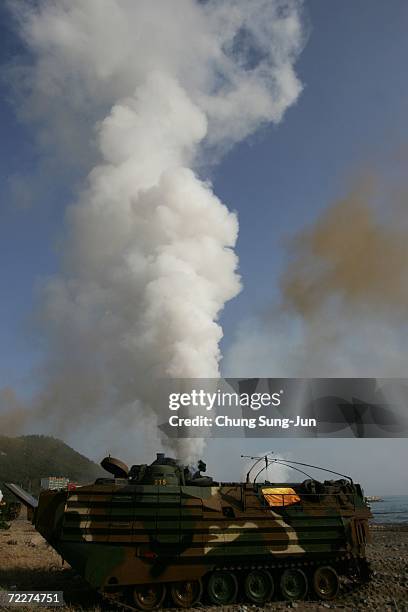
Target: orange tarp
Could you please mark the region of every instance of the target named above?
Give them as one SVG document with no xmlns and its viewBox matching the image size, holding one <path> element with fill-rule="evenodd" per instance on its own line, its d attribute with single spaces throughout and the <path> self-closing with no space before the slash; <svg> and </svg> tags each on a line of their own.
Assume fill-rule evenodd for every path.
<svg viewBox="0 0 408 612">
<path fill-rule="evenodd" d="M 262 489 L 263 495 L 269 506 L 286 506 L 294 504 L 300 501 L 300 497 L 296 493 L 293 488 L 278 488 L 275 487 L 271 488 L 266 488 Z"/>
</svg>

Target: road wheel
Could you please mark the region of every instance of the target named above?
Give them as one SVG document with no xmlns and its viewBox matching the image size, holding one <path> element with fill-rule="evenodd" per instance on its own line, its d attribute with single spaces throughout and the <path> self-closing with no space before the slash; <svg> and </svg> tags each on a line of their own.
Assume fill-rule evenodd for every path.
<svg viewBox="0 0 408 612">
<path fill-rule="evenodd" d="M 137 607 L 142 610 L 152 610 L 160 607 L 165 597 L 166 591 L 165 585 L 162 583 L 155 583 L 151 584 L 136 585 L 133 590 L 133 600 Z"/>
<path fill-rule="evenodd" d="M 313 589 L 318 597 L 323 600 L 332 600 L 337 596 L 339 589 L 339 579 L 336 571 L 331 566 L 324 566 L 316 569 L 313 576 Z"/>
<path fill-rule="evenodd" d="M 238 591 L 238 583 L 236 577 L 232 572 L 222 571 L 215 571 L 210 576 L 207 585 L 207 594 L 210 601 L 216 605 L 228 605 L 233 603 L 236 599 Z"/>
<path fill-rule="evenodd" d="M 303 571 L 297 568 L 292 569 L 286 569 L 281 576 L 280 582 L 281 592 L 284 598 L 291 601 L 304 599 L 307 593 L 308 587 L 307 577 Z"/>
<path fill-rule="evenodd" d="M 184 608 L 188 608 L 193 606 L 200 600 L 202 592 L 202 584 L 200 580 L 195 581 L 189 581 L 174 583 L 171 587 L 171 594 L 172 600 L 177 607 Z"/>
<path fill-rule="evenodd" d="M 271 599 L 274 591 L 274 585 L 272 577 L 269 572 L 262 570 L 253 570 L 247 574 L 244 585 L 244 589 L 247 599 L 256 604 L 263 604 Z"/>
</svg>

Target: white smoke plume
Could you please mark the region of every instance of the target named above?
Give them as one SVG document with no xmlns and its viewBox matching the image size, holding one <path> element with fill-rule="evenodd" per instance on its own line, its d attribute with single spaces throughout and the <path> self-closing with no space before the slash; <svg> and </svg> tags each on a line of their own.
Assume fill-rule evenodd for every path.
<svg viewBox="0 0 408 612">
<path fill-rule="evenodd" d="M 42 417 L 55 432 L 115 417 L 132 407 L 135 421 L 126 427 L 140 425 L 140 414 L 155 414 L 156 380 L 161 377 L 216 377 L 219 373 L 221 328 L 217 319 L 225 304 L 239 292 L 238 260 L 234 250 L 238 231 L 237 217 L 214 195 L 210 182 L 199 179 L 198 169 L 268 122 L 279 122 L 287 108 L 296 101 L 302 88 L 293 67 L 304 42 L 300 3 L 295 0 L 218 0 L 203 2 L 188 0 L 42 0 L 11 5 L 23 40 L 29 52 L 30 64 L 13 67 L 23 93 L 22 116 L 36 123 L 46 149 L 66 156 L 77 155 L 84 167 L 93 166 L 75 203 L 68 209 L 61 275 L 45 284 L 42 318 L 49 350 L 44 370 L 44 384 L 29 414 Z M 175 449 L 178 455 L 190 458 L 200 452 L 201 440 L 186 441 Z"/>
</svg>

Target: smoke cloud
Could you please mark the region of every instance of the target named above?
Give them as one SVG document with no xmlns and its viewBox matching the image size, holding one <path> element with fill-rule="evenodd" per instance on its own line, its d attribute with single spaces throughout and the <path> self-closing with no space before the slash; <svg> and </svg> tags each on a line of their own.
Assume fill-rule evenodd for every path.
<svg viewBox="0 0 408 612">
<path fill-rule="evenodd" d="M 23 118 L 37 124 L 42 144 L 50 151 L 77 158 L 90 171 L 76 202 L 67 211 L 67 231 L 62 251 L 62 273 L 44 284 L 41 319 L 49 353 L 42 372 L 43 384 L 27 416 L 57 433 L 114 417 L 116 423 L 123 417 L 124 429 L 139 426 L 143 414 L 148 424 L 157 407 L 156 388 L 159 377 L 216 377 L 219 373 L 221 328 L 217 319 L 225 304 L 241 290 L 234 250 L 238 231 L 237 217 L 214 194 L 210 183 L 199 178 L 198 169 L 268 122 L 279 122 L 285 110 L 296 101 L 302 89 L 293 66 L 304 42 L 299 3 L 295 0 L 222 0 L 196 1 L 134 0 L 43 0 L 37 3 L 24 2 L 12 8 L 30 59 L 14 67 L 12 73 L 18 80 Z M 201 452 L 199 441 L 186 440 L 176 446 L 177 455 L 189 458 Z"/>
<path fill-rule="evenodd" d="M 290 241 L 288 262 L 280 277 L 281 303 L 262 316 L 246 322 L 240 328 L 237 338 L 228 355 L 228 370 L 240 375 L 281 376 L 330 377 L 406 377 L 408 362 L 408 353 L 404 339 L 407 329 L 408 289 L 406 274 L 408 259 L 406 199 L 407 191 L 404 185 L 394 184 L 379 173 L 355 182 L 345 197 L 334 202 L 323 212 L 313 225 L 300 232 Z"/>
<path fill-rule="evenodd" d="M 405 279 L 408 259 L 405 212 L 396 210 L 395 203 L 388 199 L 388 218 L 382 219 L 374 204 L 376 195 L 380 190 L 374 180 L 362 179 L 351 190 L 347 196 L 330 206 L 313 227 L 300 233 L 292 243 L 292 258 L 282 280 L 283 305 L 307 319 L 312 318 L 314 313 L 331 300 L 340 299 L 345 309 L 367 308 L 369 315 L 374 311 L 393 317 L 399 315 L 405 318 L 408 304 L 408 285 Z"/>
</svg>

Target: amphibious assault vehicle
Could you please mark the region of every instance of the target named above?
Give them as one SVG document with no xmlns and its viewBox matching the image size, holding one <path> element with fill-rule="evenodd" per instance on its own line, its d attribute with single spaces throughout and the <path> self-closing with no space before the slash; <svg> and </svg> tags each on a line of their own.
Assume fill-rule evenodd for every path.
<svg viewBox="0 0 408 612">
<path fill-rule="evenodd" d="M 290 600 L 304 599 L 308 595 L 325 600 L 336 598 L 339 588 L 339 575 L 359 582 L 368 579 L 370 572 L 365 555 L 365 546 L 369 535 L 368 520 L 371 515 L 360 486 L 342 474 L 340 479 L 321 482 L 312 478 L 305 472 L 306 464 L 268 457 L 257 458 L 243 483 L 218 482 L 202 474 L 206 465 L 199 461 L 196 471 L 162 454 L 150 465 L 135 465 L 129 468 L 119 460 L 107 456 L 101 463 L 113 478 L 100 478 L 93 484 L 78 487 L 74 490 L 46 491 L 41 493 L 38 502 L 15 485 L 7 485 L 24 503 L 32 508 L 34 526 L 66 561 L 105 597 L 129 608 L 154 609 L 166 604 L 189 608 L 200 600 L 222 605 L 229 605 L 238 599 L 261 605 L 275 597 Z M 286 483 L 258 482 L 261 472 L 274 463 L 291 467 L 308 477 L 302 482 Z M 251 482 L 251 476 L 263 464 Z"/>
</svg>

